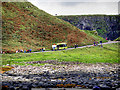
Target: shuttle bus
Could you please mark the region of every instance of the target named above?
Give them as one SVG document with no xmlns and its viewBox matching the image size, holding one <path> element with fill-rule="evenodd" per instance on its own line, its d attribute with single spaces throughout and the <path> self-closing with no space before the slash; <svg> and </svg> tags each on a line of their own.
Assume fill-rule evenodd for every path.
<svg viewBox="0 0 120 90">
<path fill-rule="evenodd" d="M 58 50 L 67 49 L 67 43 L 59 43 L 52 45 L 52 50 Z"/>
</svg>

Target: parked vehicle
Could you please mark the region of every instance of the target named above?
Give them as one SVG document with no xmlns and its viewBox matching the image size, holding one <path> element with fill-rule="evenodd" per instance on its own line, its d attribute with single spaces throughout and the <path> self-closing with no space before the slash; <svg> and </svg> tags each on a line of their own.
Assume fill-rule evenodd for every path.
<svg viewBox="0 0 120 90">
<path fill-rule="evenodd" d="M 52 50 L 58 50 L 67 49 L 67 43 L 59 43 L 52 45 Z"/>
</svg>

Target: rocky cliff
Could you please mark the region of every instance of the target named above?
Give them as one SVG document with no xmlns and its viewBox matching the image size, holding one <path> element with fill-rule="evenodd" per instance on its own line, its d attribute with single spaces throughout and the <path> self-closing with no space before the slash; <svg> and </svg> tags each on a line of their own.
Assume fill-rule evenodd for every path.
<svg viewBox="0 0 120 90">
<path fill-rule="evenodd" d="M 120 29 L 120 15 L 82 15 L 80 16 L 57 16 L 57 17 L 66 21 L 70 23 L 78 28 L 82 30 L 96 30 L 100 36 L 104 37 L 102 38 L 107 38 L 111 40 L 113 40 L 119 37 Z"/>
</svg>

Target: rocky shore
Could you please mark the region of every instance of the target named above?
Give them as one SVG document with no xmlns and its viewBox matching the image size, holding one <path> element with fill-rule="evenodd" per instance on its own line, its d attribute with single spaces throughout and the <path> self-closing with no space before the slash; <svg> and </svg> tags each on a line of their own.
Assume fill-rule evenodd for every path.
<svg viewBox="0 0 120 90">
<path fill-rule="evenodd" d="M 120 88 L 120 85 L 119 70 L 118 70 L 120 65 L 118 64 L 103 64 L 105 63 L 90 64 L 78 63 L 73 64 L 73 62 L 69 63 L 62 62 L 62 65 L 61 63 L 49 64 L 50 63 L 40 66 L 36 66 L 28 65 L 22 66 L 12 65 L 13 69 L 2 74 L 2 86 L 3 90 L 5 89 L 9 89 L 9 90 L 13 89 L 14 90 L 18 90 L 22 89 L 29 90 L 32 88 L 68 88 L 91 89 L 100 88 L 96 90 L 102 89 L 100 90 L 115 90 Z M 34 62 L 26 62 L 29 63 L 36 63 Z M 35 62 L 38 63 L 40 63 L 40 61 Z"/>
</svg>

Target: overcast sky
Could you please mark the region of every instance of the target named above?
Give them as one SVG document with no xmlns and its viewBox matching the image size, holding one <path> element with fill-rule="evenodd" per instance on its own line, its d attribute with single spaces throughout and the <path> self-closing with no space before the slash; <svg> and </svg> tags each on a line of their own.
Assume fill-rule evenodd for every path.
<svg viewBox="0 0 120 90">
<path fill-rule="evenodd" d="M 104 14 L 111 15 L 109 14 L 115 15 L 113 14 L 118 14 L 118 1 L 120 0 L 27 0 L 36 6 L 40 9 L 41 9 L 50 14 L 53 15 L 57 14 L 58 15 L 79 15 L 94 14 Z"/>
</svg>

